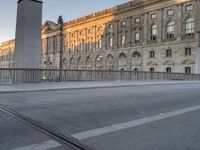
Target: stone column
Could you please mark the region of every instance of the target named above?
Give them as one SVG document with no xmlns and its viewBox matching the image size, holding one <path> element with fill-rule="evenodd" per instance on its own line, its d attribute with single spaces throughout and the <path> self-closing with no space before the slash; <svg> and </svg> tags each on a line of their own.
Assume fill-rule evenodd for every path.
<svg viewBox="0 0 200 150">
<path fill-rule="evenodd" d="M 200 30 L 198 33 L 198 45 L 196 55 L 196 73 L 199 74 L 200 74 Z"/>
<path fill-rule="evenodd" d="M 41 64 L 41 36 L 42 16 L 42 0 L 18 0 L 17 17 L 16 31 L 16 35 L 15 39 L 16 41 L 14 55 L 14 67 L 17 68 L 40 68 Z"/>
</svg>

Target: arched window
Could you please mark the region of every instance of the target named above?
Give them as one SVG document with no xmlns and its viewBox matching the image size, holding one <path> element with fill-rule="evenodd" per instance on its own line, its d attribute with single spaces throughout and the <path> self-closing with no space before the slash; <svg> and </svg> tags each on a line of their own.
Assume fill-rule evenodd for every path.
<svg viewBox="0 0 200 150">
<path fill-rule="evenodd" d="M 194 33 L 194 19 L 192 18 L 188 18 L 186 21 L 186 34 L 187 36 L 195 34 Z"/>
<path fill-rule="evenodd" d="M 122 52 L 119 56 L 120 59 L 126 58 L 126 55 L 123 53 Z"/>
<path fill-rule="evenodd" d="M 107 57 L 107 59 L 113 59 L 114 58 L 112 54 L 108 54 Z"/>
<path fill-rule="evenodd" d="M 63 61 L 64 64 L 67 64 L 68 62 L 66 58 L 64 58 Z"/>
<path fill-rule="evenodd" d="M 86 63 L 90 63 L 92 60 L 93 59 L 89 56 L 87 56 L 86 59 Z"/>
<path fill-rule="evenodd" d="M 133 55 L 131 56 L 136 57 L 141 57 L 141 54 L 137 51 L 133 52 Z"/>
<path fill-rule="evenodd" d="M 175 29 L 175 25 L 173 21 L 172 21 L 168 23 L 167 26 L 167 38 L 174 38 Z"/>
<path fill-rule="evenodd" d="M 81 56 L 79 57 L 77 62 L 80 63 L 82 62 L 82 60 Z"/>
<path fill-rule="evenodd" d="M 151 30 L 151 40 L 157 40 L 158 30 L 158 29 L 157 25 L 153 24 L 155 25 L 152 25 Z"/>
<path fill-rule="evenodd" d="M 73 56 L 70 60 L 70 63 L 75 63 L 75 60 Z"/>
<path fill-rule="evenodd" d="M 96 61 L 99 62 L 103 60 L 103 59 L 102 55 L 99 55 L 96 57 Z"/>
</svg>

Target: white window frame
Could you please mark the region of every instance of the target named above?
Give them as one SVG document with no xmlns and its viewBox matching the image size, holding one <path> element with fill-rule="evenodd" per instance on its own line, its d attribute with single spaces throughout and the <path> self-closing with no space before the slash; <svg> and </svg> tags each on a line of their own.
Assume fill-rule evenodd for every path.
<svg viewBox="0 0 200 150">
<path fill-rule="evenodd" d="M 151 19 L 156 19 L 157 18 L 157 14 L 156 13 L 152 13 L 154 14 L 151 14 Z"/>
</svg>

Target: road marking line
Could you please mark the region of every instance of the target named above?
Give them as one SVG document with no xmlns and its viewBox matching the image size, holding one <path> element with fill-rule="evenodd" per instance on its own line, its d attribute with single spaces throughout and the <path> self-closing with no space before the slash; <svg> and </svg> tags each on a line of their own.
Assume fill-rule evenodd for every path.
<svg viewBox="0 0 200 150">
<path fill-rule="evenodd" d="M 31 145 L 18 148 L 12 150 L 46 150 L 54 148 L 61 146 L 62 145 L 53 140 L 49 140 L 51 141 L 46 141 L 39 144 L 35 144 Z"/>
<path fill-rule="evenodd" d="M 164 119 L 180 115 L 194 111 L 199 110 L 200 110 L 200 105 L 196 105 L 196 106 L 191 107 L 178 110 L 163 114 L 163 113 L 156 115 L 140 119 L 127 122 L 113 125 L 105 127 L 95 129 L 82 132 L 70 135 L 73 137 L 79 140 L 82 140 L 98 136 L 109 133 L 125 129 L 135 127 L 141 125 L 142 125 L 153 122 Z"/>
</svg>

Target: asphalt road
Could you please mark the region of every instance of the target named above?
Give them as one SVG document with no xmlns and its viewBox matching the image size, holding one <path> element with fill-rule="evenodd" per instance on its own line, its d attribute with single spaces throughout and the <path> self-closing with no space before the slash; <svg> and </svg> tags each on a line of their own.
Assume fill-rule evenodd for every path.
<svg viewBox="0 0 200 150">
<path fill-rule="evenodd" d="M 51 129 L 68 137 L 72 137 L 83 144 L 95 150 L 200 150 L 200 84 L 178 84 L 176 85 L 141 86 L 110 88 L 101 88 L 95 89 L 54 91 L 4 94 L 0 94 L 0 104 L 36 121 L 47 128 Z M 26 125 L 16 120 L 0 111 L 0 150 L 11 150 L 47 141 L 52 141 L 52 139 L 46 135 L 37 131 Z M 62 145 L 53 149 L 68 149 L 60 143 Z"/>
</svg>

